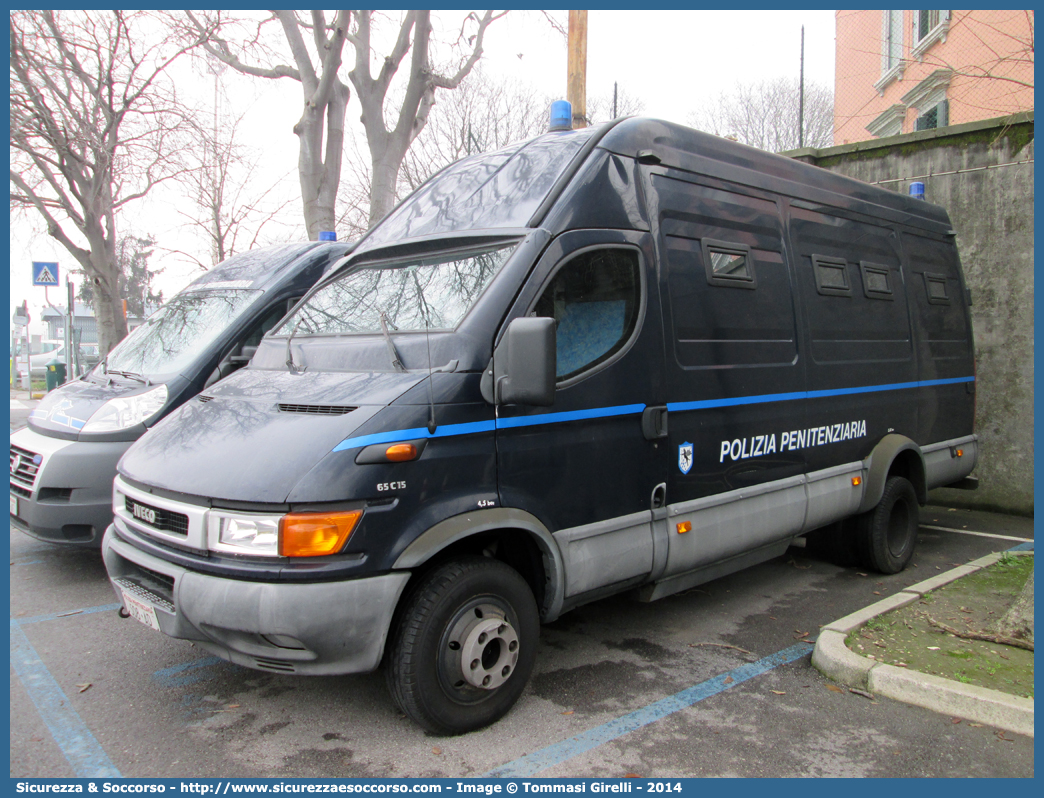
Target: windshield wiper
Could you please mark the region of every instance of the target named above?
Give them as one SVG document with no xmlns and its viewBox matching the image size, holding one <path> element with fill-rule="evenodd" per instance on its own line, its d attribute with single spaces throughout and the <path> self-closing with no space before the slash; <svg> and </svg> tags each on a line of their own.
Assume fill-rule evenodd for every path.
<svg viewBox="0 0 1044 798">
<path fill-rule="evenodd" d="M 142 375 L 127 371 L 107 370 L 106 373 L 126 377 L 140 382 L 147 386 L 151 385 L 149 378 Z"/>
<path fill-rule="evenodd" d="M 379 313 L 379 319 L 383 334 L 385 338 L 391 359 L 392 365 L 397 371 L 405 373 L 407 370 L 403 364 L 389 332 L 387 317 L 385 312 L 382 309 Z"/>
<path fill-rule="evenodd" d="M 286 357 L 286 364 L 290 373 L 297 375 L 304 373 L 307 369 L 307 366 L 299 367 L 295 365 L 292 352 L 291 345 L 293 339 L 296 333 L 304 319 L 302 318 L 297 323 L 287 340 Z"/>
</svg>

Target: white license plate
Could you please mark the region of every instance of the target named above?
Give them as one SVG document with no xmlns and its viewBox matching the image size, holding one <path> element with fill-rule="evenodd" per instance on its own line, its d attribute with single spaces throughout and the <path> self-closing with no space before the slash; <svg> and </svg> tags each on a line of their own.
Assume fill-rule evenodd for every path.
<svg viewBox="0 0 1044 798">
<path fill-rule="evenodd" d="M 15 495 L 11 494 L 10 497 L 10 512 L 13 516 L 18 514 L 18 499 Z"/>
<path fill-rule="evenodd" d="M 122 591 L 123 593 L 124 604 L 131 617 L 148 626 L 155 630 L 159 631 L 160 629 L 154 607 L 131 596 L 126 591 Z"/>
</svg>

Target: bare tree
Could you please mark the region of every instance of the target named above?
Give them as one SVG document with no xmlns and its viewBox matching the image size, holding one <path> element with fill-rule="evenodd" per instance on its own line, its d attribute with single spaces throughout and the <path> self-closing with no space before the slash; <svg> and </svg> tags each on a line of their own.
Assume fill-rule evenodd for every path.
<svg viewBox="0 0 1044 798">
<path fill-rule="evenodd" d="M 23 11 L 10 14 L 11 209 L 34 209 L 46 221 L 48 232 L 68 250 L 93 284 L 100 347 L 105 354 L 128 332 L 120 301 L 116 217 L 127 204 L 145 196 L 153 187 L 181 172 L 179 135 L 185 130 L 185 118 L 178 107 L 175 90 L 166 73 L 172 63 L 198 43 L 196 39 L 174 44 L 162 32 L 162 19 L 149 12 Z"/>
<path fill-rule="evenodd" d="M 375 13 L 369 10 L 339 11 L 329 23 L 323 11 L 312 10 L 307 17 L 288 11 L 277 11 L 248 32 L 245 20 L 233 20 L 220 12 L 204 15 L 187 14 L 193 33 L 199 35 L 211 28 L 220 32 L 210 35 L 206 50 L 241 73 L 272 79 L 288 78 L 302 83 L 304 106 L 302 116 L 293 129 L 300 139 L 299 168 L 305 221 L 309 237 L 315 240 L 320 230 L 333 229 L 344 142 L 345 115 L 351 91 L 339 76 L 345 42 L 354 47 L 354 64 L 348 76 L 362 107 L 361 122 L 365 130 L 373 177 L 369 196 L 370 224 L 385 215 L 394 203 L 397 175 L 408 148 L 426 124 L 437 89 L 455 89 L 480 58 L 486 27 L 506 12 L 469 13 L 453 48 L 448 69 L 437 68 L 431 50 L 433 30 L 430 11 L 412 10 L 404 13 L 391 51 L 381 59 L 374 46 Z M 270 49 L 264 29 L 270 21 L 280 24 L 295 65 L 260 66 L 249 61 L 276 61 L 280 57 Z M 392 82 L 407 54 L 412 52 L 405 87 L 396 111 L 386 107 Z M 243 33 L 240 44 L 234 46 L 229 38 Z M 381 65 L 375 76 L 370 65 Z"/>
<path fill-rule="evenodd" d="M 126 301 L 127 315 L 143 318 L 164 302 L 163 291 L 154 289 L 154 281 L 165 269 L 149 269 L 149 261 L 155 251 L 156 240 L 151 235 L 139 236 L 131 234 L 122 236 L 117 244 L 116 251 L 117 265 L 119 269 L 119 290 L 121 298 Z M 78 298 L 92 307 L 95 303 L 93 284 L 89 281 L 83 281 L 78 292 Z"/>
<path fill-rule="evenodd" d="M 515 82 L 495 82 L 478 68 L 455 91 L 442 95 L 443 99 L 434 105 L 427 124 L 407 153 L 399 170 L 394 202 L 406 196 L 442 168 L 467 155 L 491 151 L 532 138 L 546 131 L 551 97 L 540 95 L 534 88 Z M 338 229 L 348 229 L 351 235 L 362 235 L 370 225 L 370 203 L 372 176 L 372 164 L 353 138 L 348 142 L 345 158 L 345 174 L 339 199 Z"/>
<path fill-rule="evenodd" d="M 797 148 L 799 144 L 798 126 L 799 110 L 799 81 L 795 78 L 779 78 L 769 81 L 738 85 L 731 94 L 722 94 L 712 106 L 693 113 L 688 120 L 691 126 L 771 152 L 779 152 Z M 833 140 L 833 92 L 831 88 L 818 84 L 806 82 L 804 100 L 803 147 L 831 147 Z"/>
<path fill-rule="evenodd" d="M 193 261 L 198 268 L 205 270 L 239 252 L 257 246 L 264 230 L 279 219 L 281 214 L 293 201 L 292 197 L 276 198 L 277 190 L 286 184 L 282 178 L 271 183 L 271 178 L 263 177 L 260 165 L 264 156 L 240 145 L 238 132 L 243 122 L 242 114 L 219 122 L 215 114 L 215 126 L 197 125 L 197 135 L 202 147 L 195 149 L 203 160 L 183 175 L 182 181 L 197 207 L 194 213 L 179 211 L 189 227 L 206 241 L 207 255 L 202 258 L 183 250 L 177 252 Z"/>
<path fill-rule="evenodd" d="M 617 90 L 615 117 L 614 113 L 614 99 L 612 93 L 608 93 L 591 96 L 587 101 L 587 115 L 589 124 L 596 125 L 610 121 L 615 118 L 641 115 L 644 110 L 644 101 L 639 97 L 631 94 L 621 88 Z"/>
</svg>

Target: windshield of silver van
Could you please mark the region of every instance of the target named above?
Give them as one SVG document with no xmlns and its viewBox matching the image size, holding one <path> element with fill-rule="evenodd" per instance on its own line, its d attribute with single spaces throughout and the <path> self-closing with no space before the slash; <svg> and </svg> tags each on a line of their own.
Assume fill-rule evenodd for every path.
<svg viewBox="0 0 1044 798">
<path fill-rule="evenodd" d="M 103 368 L 109 373 L 121 373 L 140 376 L 181 372 L 263 293 L 259 290 L 237 289 L 206 289 L 180 293 L 151 316 L 110 352 Z"/>
<path fill-rule="evenodd" d="M 443 254 L 393 263 L 383 263 L 354 270 L 317 289 L 272 335 L 358 334 L 382 332 L 382 320 L 392 330 L 405 332 L 431 330 L 452 330 L 459 324 L 516 247 L 512 244 L 497 249 L 466 253 Z"/>
</svg>

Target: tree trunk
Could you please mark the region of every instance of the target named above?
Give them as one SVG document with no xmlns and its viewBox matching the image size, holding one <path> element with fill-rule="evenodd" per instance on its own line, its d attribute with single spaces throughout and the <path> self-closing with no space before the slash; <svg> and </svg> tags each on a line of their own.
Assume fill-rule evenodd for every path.
<svg viewBox="0 0 1044 798">
<path fill-rule="evenodd" d="M 1001 635 L 1033 642 L 1034 636 L 1034 575 L 1032 570 L 1021 591 L 1009 609 L 996 625 L 995 630 Z"/>
</svg>

